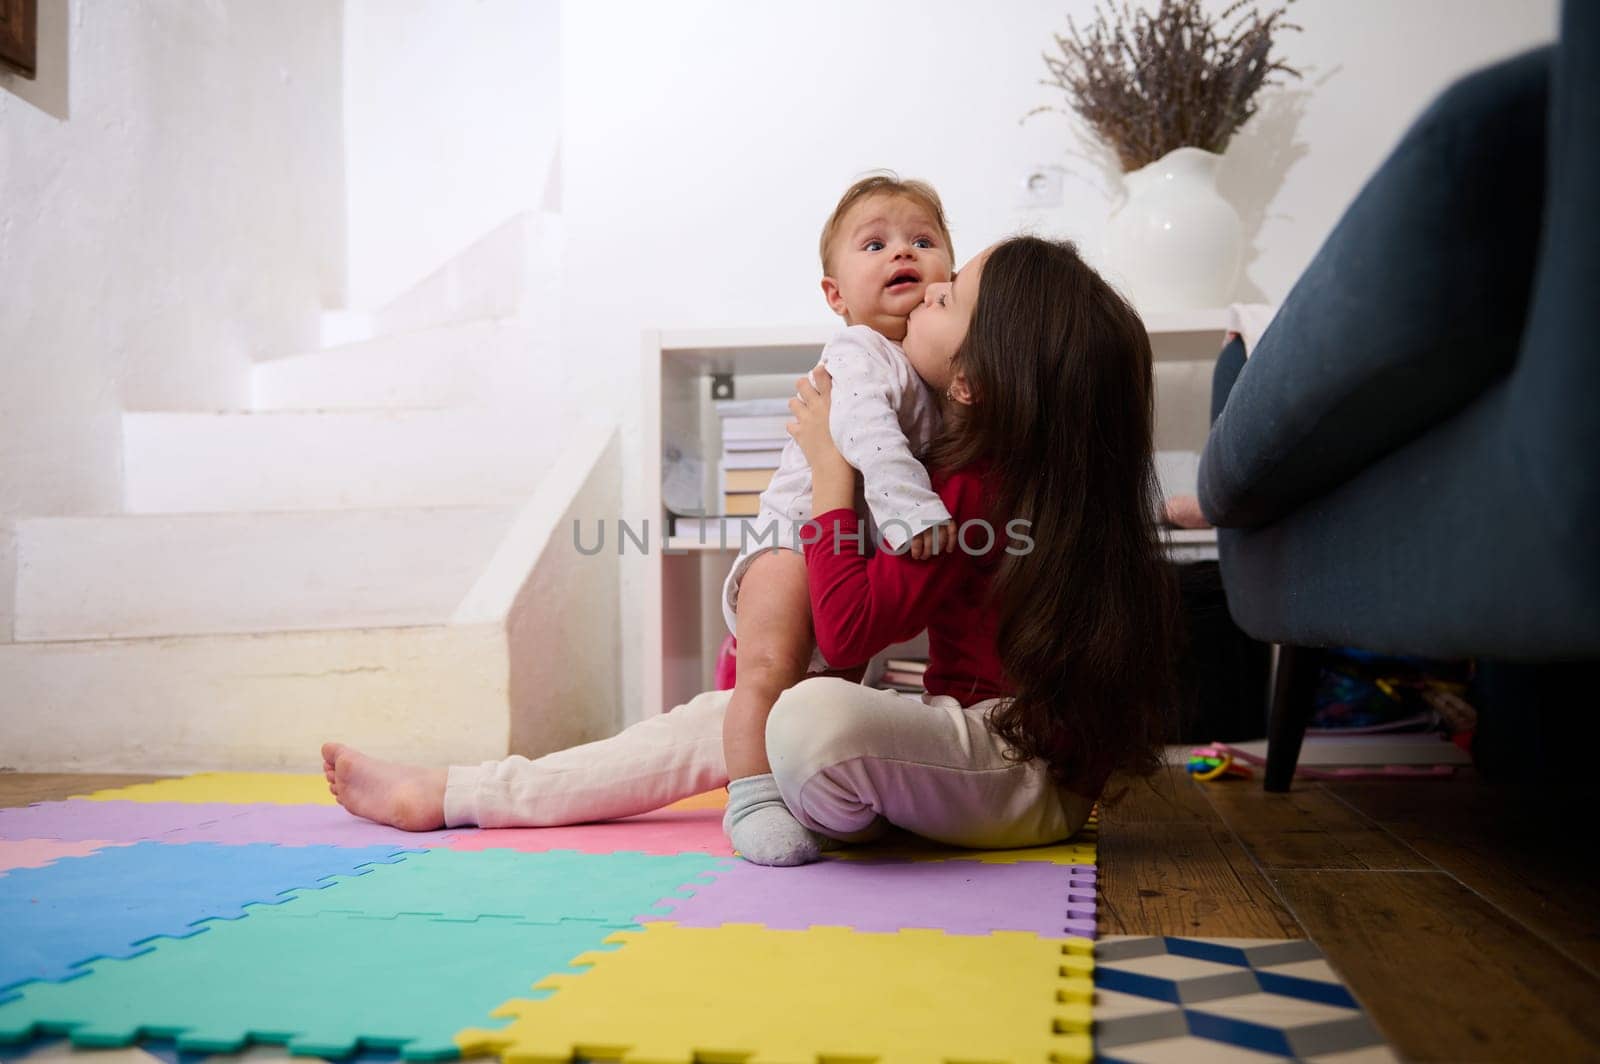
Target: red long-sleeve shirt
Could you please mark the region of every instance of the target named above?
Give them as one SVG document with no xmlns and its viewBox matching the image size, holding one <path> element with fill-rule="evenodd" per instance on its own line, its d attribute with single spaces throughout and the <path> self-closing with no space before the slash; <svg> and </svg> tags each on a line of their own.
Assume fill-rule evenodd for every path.
<svg viewBox="0 0 1600 1064">
<path fill-rule="evenodd" d="M 838 508 L 815 516 L 822 533 L 804 547 L 815 636 L 824 657 L 837 667 L 858 664 L 892 644 L 909 639 L 927 628 L 930 656 L 923 683 L 929 694 L 953 696 L 962 706 L 1014 693 L 1004 677 L 998 651 L 998 610 L 985 604 L 986 592 L 1008 546 L 1027 547 L 1025 526 L 1014 540 L 1006 527 L 1009 518 L 989 514 L 986 482 L 991 472 L 986 462 L 952 472 L 933 471 L 931 485 L 953 517 L 966 548 L 944 551 L 920 562 L 882 549 L 869 557 L 864 554 L 865 528 L 860 542 L 842 537 L 857 534 L 859 518 L 851 508 Z M 1090 798 L 1098 797 L 1106 784 L 1110 770 L 1102 765 L 1071 785 L 1070 790 Z M 986 522 L 993 530 L 992 544 L 984 525 L 967 522 Z"/>
<path fill-rule="evenodd" d="M 821 534 L 805 546 L 813 624 L 818 647 L 829 662 L 841 667 L 863 662 L 884 648 L 928 630 L 929 660 L 923 683 L 928 693 L 950 695 L 964 706 L 1010 693 L 997 651 L 997 610 L 985 604 L 987 588 L 1010 540 L 1005 520 L 993 518 L 987 510 L 986 463 L 950 472 L 933 471 L 930 483 L 956 522 L 960 541 L 950 551 L 942 538 L 939 554 L 920 561 L 882 549 L 869 557 L 864 554 L 866 533 L 861 526 L 862 541 L 847 539 L 858 532 L 858 517 L 852 509 L 839 508 L 814 516 Z"/>
</svg>

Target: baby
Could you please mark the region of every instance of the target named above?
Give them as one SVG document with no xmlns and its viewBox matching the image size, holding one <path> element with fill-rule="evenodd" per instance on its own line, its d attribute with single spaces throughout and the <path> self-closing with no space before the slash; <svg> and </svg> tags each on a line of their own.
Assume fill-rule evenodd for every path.
<svg viewBox="0 0 1600 1064">
<path fill-rule="evenodd" d="M 951 280 L 953 251 L 939 196 L 928 184 L 879 175 L 863 179 L 846 191 L 824 227 L 820 244 L 823 295 L 848 326 L 824 347 L 820 361 L 833 377 L 831 430 L 841 454 L 862 474 L 856 506 L 885 545 L 921 560 L 953 535 L 950 514 L 931 488 L 928 474 L 918 457 L 939 429 L 938 403 L 900 346 L 910 312 L 922 303 L 926 286 Z M 730 782 L 725 828 L 735 848 L 748 859 L 763 864 L 795 864 L 815 859 L 822 840 L 793 820 L 779 794 L 765 751 L 765 723 L 778 696 L 810 672 L 832 672 L 860 680 L 863 662 L 826 662 L 815 648 L 800 528 L 811 515 L 811 472 L 797 443 L 790 441 L 760 504 L 753 535 L 747 534 L 723 588 L 724 616 L 737 638 L 736 682 L 724 723 L 724 746 Z"/>
</svg>

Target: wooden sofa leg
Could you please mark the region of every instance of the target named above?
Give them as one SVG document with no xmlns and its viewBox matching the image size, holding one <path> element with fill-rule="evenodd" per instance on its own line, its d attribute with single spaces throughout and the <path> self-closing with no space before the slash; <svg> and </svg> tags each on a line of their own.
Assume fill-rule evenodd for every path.
<svg viewBox="0 0 1600 1064">
<path fill-rule="evenodd" d="M 1268 746 L 1264 788 L 1270 792 L 1286 792 L 1290 790 L 1306 728 L 1312 715 L 1313 697 L 1326 651 L 1322 648 L 1281 645 L 1280 649 L 1268 722 Z"/>
</svg>

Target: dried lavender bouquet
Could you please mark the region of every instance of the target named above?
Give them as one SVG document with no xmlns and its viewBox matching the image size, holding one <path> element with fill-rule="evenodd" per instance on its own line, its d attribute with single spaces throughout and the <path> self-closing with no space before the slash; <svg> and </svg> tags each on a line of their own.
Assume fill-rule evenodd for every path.
<svg viewBox="0 0 1600 1064">
<path fill-rule="evenodd" d="M 1254 9 L 1241 13 L 1250 0 L 1237 0 L 1213 19 L 1202 10 L 1200 0 L 1162 0 L 1157 11 L 1132 10 L 1126 1 L 1103 9 L 1097 2 L 1095 23 L 1082 30 L 1068 17 L 1068 34 L 1053 36 L 1061 54 L 1043 56 L 1051 77 L 1041 82 L 1064 91 L 1069 106 L 1116 155 L 1124 172 L 1133 172 L 1185 145 L 1221 154 L 1236 131 L 1255 113 L 1254 98 L 1263 85 L 1281 83 L 1273 75 L 1302 76 L 1272 53 L 1275 33 L 1301 28 L 1285 21 L 1286 7 L 1276 7 L 1263 16 Z M 1059 110 L 1045 105 L 1028 113 Z"/>
</svg>

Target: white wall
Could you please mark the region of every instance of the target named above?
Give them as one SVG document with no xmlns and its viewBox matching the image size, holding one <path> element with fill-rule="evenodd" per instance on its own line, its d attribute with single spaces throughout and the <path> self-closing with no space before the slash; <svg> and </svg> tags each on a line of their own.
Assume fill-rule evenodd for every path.
<svg viewBox="0 0 1600 1064">
<path fill-rule="evenodd" d="M 1073 237 L 1096 254 L 1112 187 L 1059 114 L 1017 122 L 1033 106 L 1053 102 L 1040 57 L 1069 12 L 1081 22 L 1092 16 L 1092 0 L 1028 0 L 992 5 L 936 0 L 909 6 L 828 0 L 783 6 L 722 0 L 672 3 L 572 0 L 562 5 L 563 188 L 567 245 L 567 392 L 574 405 L 615 412 L 624 427 L 624 454 L 637 454 L 639 330 L 658 327 L 788 324 L 829 320 L 817 288 L 816 235 L 838 195 L 860 171 L 883 166 L 933 181 L 943 194 L 961 260 L 1021 226 Z M 1309 76 L 1278 94 L 1229 154 L 1223 185 L 1245 217 L 1254 243 L 1240 297 L 1280 299 L 1366 177 L 1425 103 L 1457 74 L 1554 36 L 1556 0 L 1405 0 L 1301 0 L 1290 13 L 1306 32 L 1285 36 L 1282 51 Z M 1013 208 L 1013 187 L 1026 170 L 1041 163 L 1067 167 L 1065 208 L 1039 213 Z M 623 574 L 625 713 L 636 720 L 639 559 L 631 554 Z M 624 495 L 628 517 L 639 518 L 638 484 L 629 479 Z"/>
<path fill-rule="evenodd" d="M 351 308 L 377 309 L 511 215 L 542 206 L 559 135 L 559 2 L 550 0 L 345 0 L 344 73 L 344 149 L 348 229 L 348 298 Z"/>
<path fill-rule="evenodd" d="M 41 0 L 39 82 L 0 73 L 0 407 L 0 526 L 18 517 L 116 511 L 120 505 L 119 412 L 131 409 L 203 409 L 245 405 L 251 358 L 297 350 L 315 342 L 316 313 L 325 300 L 338 300 L 343 271 L 339 105 L 340 8 L 317 0 L 290 3 Z M 10 536 L 0 531 L 0 641 L 11 638 Z"/>
<path fill-rule="evenodd" d="M 1226 154 L 1219 185 L 1240 210 L 1253 239 L 1239 296 L 1276 302 L 1285 295 L 1349 203 L 1421 111 L 1442 89 L 1465 73 L 1555 39 L 1558 23 L 1558 0 L 1301 0 L 1290 9 L 1290 19 L 1306 28 L 1285 38 L 1285 50 L 1307 75 L 1275 92 Z"/>
</svg>

